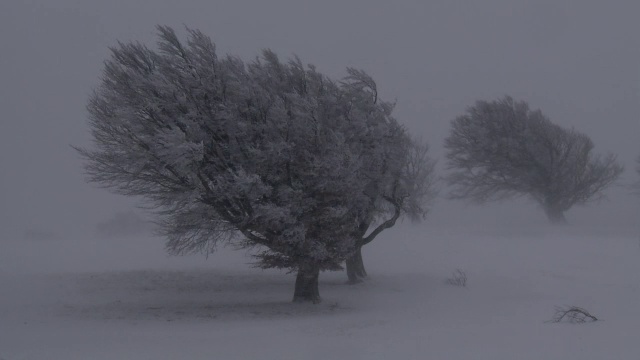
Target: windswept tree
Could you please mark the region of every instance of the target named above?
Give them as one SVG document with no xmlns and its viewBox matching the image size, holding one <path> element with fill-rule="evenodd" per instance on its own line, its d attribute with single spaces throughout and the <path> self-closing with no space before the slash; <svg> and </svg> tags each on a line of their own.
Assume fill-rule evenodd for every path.
<svg viewBox="0 0 640 360">
<path fill-rule="evenodd" d="M 350 133 L 358 136 L 360 140 L 351 140 L 364 163 L 361 176 L 367 184 L 362 190 L 367 200 L 366 204 L 354 230 L 355 249 L 346 262 L 349 283 L 354 284 L 363 281 L 367 276 L 361 251 L 362 247 L 373 241 L 381 232 L 394 226 L 399 218 L 404 216 L 414 220 L 420 220 L 427 216 L 429 204 L 435 194 L 434 162 L 428 155 L 428 145 L 409 136 L 404 128 L 399 125 L 392 115 L 394 104 L 381 100 L 378 95 L 376 82 L 364 72 L 353 68 L 347 68 L 348 75 L 341 83 L 349 101 L 348 109 L 345 115 L 351 126 Z"/>
<path fill-rule="evenodd" d="M 283 64 L 271 50 L 249 64 L 232 56 L 219 57 L 211 40 L 199 31 L 189 30 L 189 40 L 183 44 L 170 27 L 159 27 L 158 51 L 137 43 L 119 43 L 106 63 L 101 83 L 89 101 L 88 109 L 94 144 L 93 148 L 76 148 L 84 158 L 88 180 L 121 194 L 140 197 L 155 211 L 169 252 L 176 254 L 213 251 L 219 242 L 229 242 L 244 247 L 257 247 L 258 266 L 265 268 L 283 268 L 297 272 L 294 301 L 319 302 L 318 277 L 320 271 L 340 269 L 342 262 L 353 254 L 357 244 L 354 231 L 371 213 L 371 194 L 366 191 L 374 181 L 370 154 L 384 153 L 383 141 L 396 131 L 404 135 L 404 130 L 389 116 L 372 116 L 358 112 L 369 93 L 352 85 L 367 74 L 355 71 L 342 83 L 336 83 L 296 58 Z"/>
<path fill-rule="evenodd" d="M 589 137 L 572 129 L 566 129 L 553 123 L 539 110 L 530 110 L 527 103 L 514 101 L 510 96 L 494 101 L 479 101 L 462 115 L 452 121 L 451 133 L 445 141 L 447 164 L 450 171 L 445 180 L 453 187 L 450 193 L 451 198 L 466 199 L 479 203 L 517 196 L 526 196 L 539 203 L 552 223 L 566 223 L 564 213 L 575 205 L 582 205 L 601 196 L 603 191 L 619 177 L 623 170 L 614 155 L 599 156 L 593 154 L 594 144 Z"/>
<path fill-rule="evenodd" d="M 405 138 L 400 140 L 389 137 L 388 152 L 380 154 L 381 158 L 377 162 L 370 179 L 375 179 L 370 182 L 365 190 L 365 194 L 368 199 L 365 216 L 361 217 L 354 236 L 356 240 L 354 253 L 345 261 L 349 283 L 355 284 L 363 281 L 367 276 L 362 255 L 362 247 L 370 243 L 383 231 L 394 226 L 400 217 L 407 217 L 414 222 L 425 218 L 429 210 L 428 206 L 435 194 L 434 185 L 435 181 L 434 172 L 435 163 L 428 155 L 428 148 L 426 144 Z"/>
</svg>

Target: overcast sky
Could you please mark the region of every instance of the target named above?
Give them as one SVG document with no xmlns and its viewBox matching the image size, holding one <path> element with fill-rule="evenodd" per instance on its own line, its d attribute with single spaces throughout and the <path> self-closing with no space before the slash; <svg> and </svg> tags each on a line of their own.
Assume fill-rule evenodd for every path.
<svg viewBox="0 0 640 360">
<path fill-rule="evenodd" d="M 507 94 L 529 103 L 563 126 L 573 127 L 592 136 L 598 152 L 615 152 L 628 168 L 622 182 L 634 181 L 633 160 L 640 152 L 639 110 L 640 89 L 640 0 L 620 0 L 487 0 L 379 1 L 228 0 L 175 1 L 3 0 L 0 6 L 0 235 L 19 236 L 29 229 L 71 234 L 93 228 L 94 224 L 132 206 L 133 202 L 84 183 L 79 160 L 68 144 L 85 145 L 89 143 L 85 105 L 88 95 L 98 83 L 103 60 L 108 57 L 108 47 L 120 41 L 136 40 L 154 46 L 156 24 L 172 25 L 184 35 L 183 25 L 201 30 L 212 37 L 220 50 L 249 59 L 268 46 L 284 57 L 295 54 L 334 78 L 342 76 L 347 65 L 364 69 L 377 80 L 382 97 L 397 100 L 396 117 L 416 134 L 431 142 L 434 157 L 442 157 L 442 141 L 447 134 L 450 120 L 478 99 L 493 99 Z M 567 214 L 570 221 L 585 216 L 637 219 L 637 198 L 628 197 L 625 189 L 613 189 L 610 202 L 588 210 L 573 210 Z M 451 220 L 456 213 L 493 219 L 528 216 L 529 210 L 514 212 L 506 205 L 491 208 L 496 212 L 488 212 L 478 207 L 457 207 L 442 200 L 434 208 L 433 217 Z"/>
</svg>

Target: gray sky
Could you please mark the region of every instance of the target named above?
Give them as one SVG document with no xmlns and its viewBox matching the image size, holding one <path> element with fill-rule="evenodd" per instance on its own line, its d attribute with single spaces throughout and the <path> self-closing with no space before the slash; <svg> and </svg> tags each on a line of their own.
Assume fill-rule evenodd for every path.
<svg viewBox="0 0 640 360">
<path fill-rule="evenodd" d="M 88 145 L 85 104 L 91 89 L 96 85 L 109 46 L 120 40 L 137 40 L 151 45 L 155 42 L 155 24 L 166 24 L 181 30 L 184 23 L 213 37 L 221 52 L 229 52 L 247 59 L 256 56 L 261 48 L 270 47 L 284 57 L 294 53 L 333 77 L 343 76 L 346 65 L 364 69 L 377 80 L 382 97 L 399 100 L 395 115 L 415 133 L 432 143 L 433 155 L 439 158 L 450 120 L 478 99 L 492 99 L 508 94 L 543 110 L 554 122 L 586 132 L 595 141 L 597 151 L 614 151 L 627 167 L 623 182 L 634 180 L 633 159 L 640 153 L 638 105 L 640 98 L 640 3 L 636 0 L 533 0 L 335 1 L 278 0 L 178 1 L 3 0 L 0 5 L 0 235 L 19 236 L 27 229 L 51 230 L 64 235 L 91 230 L 95 223 L 131 206 L 132 202 L 84 183 L 80 163 L 68 144 Z M 615 218 L 636 219 L 637 201 L 620 189 L 613 189 L 610 202 L 568 214 L 569 219 Z M 544 216 L 531 208 L 514 212 L 512 205 L 493 206 L 491 212 L 438 201 L 432 216 L 450 220 L 455 213 L 494 221 L 500 217 Z"/>
</svg>

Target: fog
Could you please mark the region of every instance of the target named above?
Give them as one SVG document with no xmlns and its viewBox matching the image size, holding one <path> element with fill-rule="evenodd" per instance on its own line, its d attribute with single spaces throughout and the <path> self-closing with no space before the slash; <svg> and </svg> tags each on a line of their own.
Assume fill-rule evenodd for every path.
<svg viewBox="0 0 640 360">
<path fill-rule="evenodd" d="M 634 159 L 640 153 L 638 107 L 640 96 L 640 3 L 636 1 L 563 0 L 413 1 L 255 1 L 135 1 L 9 0 L 0 2 L 0 239 L 36 234 L 61 237 L 94 234 L 96 226 L 120 212 L 129 211 L 136 202 L 84 183 L 80 160 L 69 145 L 90 145 L 85 106 L 89 94 L 98 83 L 102 65 L 116 41 L 139 41 L 152 46 L 155 42 L 155 24 L 171 25 L 184 35 L 184 25 L 201 30 L 213 38 L 221 52 L 238 55 L 246 60 L 256 56 L 261 48 L 271 48 L 283 57 L 295 54 L 334 78 L 343 76 L 347 66 L 365 69 L 377 80 L 382 98 L 398 101 L 395 116 L 415 134 L 428 141 L 442 171 L 442 145 L 452 119 L 477 99 L 493 99 L 508 94 L 538 108 L 560 125 L 576 128 L 592 137 L 598 152 L 614 152 L 628 169 L 619 182 L 624 185 L 636 180 Z M 518 200 L 484 206 L 470 206 L 438 198 L 426 226 L 457 227 L 465 225 L 525 226 L 545 223 L 544 214 L 529 202 Z M 638 202 L 623 185 L 607 190 L 608 200 L 566 213 L 570 223 L 605 228 L 633 227 L 638 215 Z"/>
</svg>

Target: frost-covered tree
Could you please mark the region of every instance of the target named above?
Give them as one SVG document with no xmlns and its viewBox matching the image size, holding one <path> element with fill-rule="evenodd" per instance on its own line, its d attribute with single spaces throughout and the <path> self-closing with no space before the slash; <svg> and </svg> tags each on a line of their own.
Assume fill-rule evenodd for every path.
<svg viewBox="0 0 640 360">
<path fill-rule="evenodd" d="M 366 186 L 362 191 L 366 195 L 367 203 L 357 225 L 353 233 L 355 240 L 355 250 L 346 262 L 347 274 L 350 283 L 358 283 L 367 277 L 362 256 L 362 247 L 372 241 L 384 230 L 393 227 L 400 217 L 405 216 L 418 221 L 426 216 L 429 203 L 434 194 L 434 162 L 429 158 L 427 145 L 410 137 L 391 115 L 395 104 L 379 99 L 375 81 L 367 74 L 356 69 L 348 68 L 348 76 L 341 82 L 349 100 L 346 118 L 351 125 L 350 130 L 353 144 L 357 144 L 357 151 L 364 164 L 362 171 Z M 360 137 L 357 141 L 354 136 Z"/>
<path fill-rule="evenodd" d="M 283 63 L 269 50 L 250 64 L 231 56 L 219 57 L 211 40 L 199 31 L 189 29 L 189 40 L 183 44 L 170 27 L 159 27 L 158 51 L 137 43 L 119 43 L 106 63 L 101 83 L 88 104 L 94 147 L 77 149 L 86 161 L 85 168 L 89 180 L 120 194 L 141 197 L 157 214 L 162 233 L 167 237 L 167 249 L 172 253 L 211 252 L 219 242 L 229 242 L 244 247 L 257 247 L 258 266 L 265 268 L 284 268 L 297 272 L 294 301 L 319 302 L 318 279 L 319 271 L 339 269 L 342 262 L 354 253 L 357 243 L 353 230 L 371 216 L 372 193 L 366 191 L 375 181 L 377 164 L 370 163 L 389 150 L 382 149 L 385 139 L 407 134 L 391 117 L 365 113 L 364 98 L 371 95 L 368 91 L 353 85 L 366 74 L 352 70 L 343 83 L 336 83 L 298 59 Z"/>
<path fill-rule="evenodd" d="M 412 220 L 420 220 L 427 216 L 429 202 L 434 196 L 434 163 L 427 155 L 428 145 L 405 138 L 402 142 L 395 140 L 387 146 L 393 151 L 381 154 L 382 158 L 374 164 L 382 165 L 374 169 L 373 175 L 375 180 L 370 182 L 365 190 L 369 203 L 366 209 L 366 215 L 361 217 L 354 236 L 356 240 L 354 252 L 346 261 L 348 279 L 351 284 L 359 283 L 367 277 L 362 256 L 362 247 L 372 242 L 379 234 L 395 225 L 398 219 L 404 216 L 408 217 Z"/>
<path fill-rule="evenodd" d="M 515 196 L 527 196 L 539 203 L 552 223 L 566 223 L 564 212 L 576 205 L 581 205 L 601 196 L 603 190 L 617 179 L 624 169 L 613 155 L 599 156 L 592 153 L 594 145 L 589 137 L 572 129 L 565 129 L 553 123 L 539 110 L 530 110 L 527 103 L 514 101 L 510 96 L 496 101 L 479 101 L 462 115 L 452 121 L 451 133 L 445 141 L 449 173 L 446 179 L 452 187 L 451 198 L 468 199 L 480 203 L 490 200 L 498 200 Z"/>
</svg>

